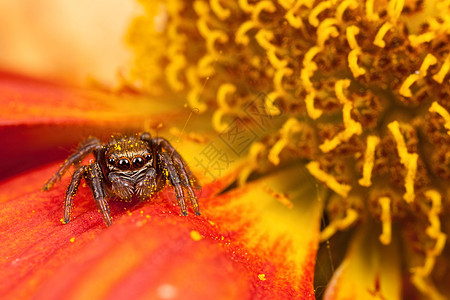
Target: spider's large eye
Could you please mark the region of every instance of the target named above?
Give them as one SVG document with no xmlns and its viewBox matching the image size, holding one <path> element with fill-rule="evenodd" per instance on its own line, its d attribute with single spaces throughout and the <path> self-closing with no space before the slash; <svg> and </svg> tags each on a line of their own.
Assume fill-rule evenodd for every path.
<svg viewBox="0 0 450 300">
<path fill-rule="evenodd" d="M 138 156 L 137 156 L 135 157 L 134 157 L 132 162 L 133 166 L 133 167 L 138 168 L 142 167 L 145 163 L 144 159 L 142 157 Z"/>
<path fill-rule="evenodd" d="M 126 158 L 121 158 L 118 162 L 118 167 L 122 170 L 126 170 L 130 169 L 131 165 L 129 160 Z"/>
</svg>

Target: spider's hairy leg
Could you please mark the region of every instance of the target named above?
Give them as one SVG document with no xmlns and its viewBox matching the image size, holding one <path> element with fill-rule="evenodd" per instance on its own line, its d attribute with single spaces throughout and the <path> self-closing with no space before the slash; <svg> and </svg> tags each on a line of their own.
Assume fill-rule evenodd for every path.
<svg viewBox="0 0 450 300">
<path fill-rule="evenodd" d="M 64 173 L 69 169 L 72 164 L 78 163 L 85 157 L 89 154 L 93 152 L 93 151 L 102 147 L 102 143 L 96 138 L 90 138 L 83 143 L 78 149 L 75 153 L 68 157 L 61 166 L 59 170 L 50 178 L 43 188 L 44 191 L 49 189 L 59 180 L 60 180 Z"/>
<path fill-rule="evenodd" d="M 166 139 L 162 138 L 156 138 L 151 141 L 155 146 L 160 147 L 170 155 L 170 160 L 176 168 L 177 174 L 179 174 L 183 188 L 187 191 L 190 202 L 196 215 L 200 215 L 199 207 L 196 196 L 193 190 L 194 184 L 197 182 L 184 160 L 181 156 L 176 150 Z"/>
<path fill-rule="evenodd" d="M 158 154 L 162 165 L 162 169 L 167 172 L 167 177 L 174 188 L 176 195 L 178 204 L 182 213 L 185 217 L 187 214 L 187 209 L 184 194 L 180 177 L 179 177 L 170 157 L 168 153 L 162 152 Z"/>
<path fill-rule="evenodd" d="M 157 173 L 155 169 L 153 168 L 149 168 L 145 173 L 143 179 L 139 181 L 136 185 L 135 190 L 136 194 L 142 199 L 149 197 L 155 193 L 157 189 L 157 185 L 156 180 Z"/>
<path fill-rule="evenodd" d="M 81 179 L 85 176 L 86 172 L 86 166 L 80 166 L 74 173 L 70 184 L 66 192 L 66 195 L 64 205 L 64 216 L 63 223 L 66 224 L 70 221 L 70 216 L 73 205 L 73 199 L 77 192 Z"/>
<path fill-rule="evenodd" d="M 86 167 L 86 171 L 87 170 L 85 178 L 92 191 L 93 196 L 102 215 L 105 222 L 108 226 L 112 225 L 112 219 L 107 201 L 106 200 L 106 195 L 104 186 L 102 181 L 103 177 L 101 170 L 101 168 L 97 162 L 95 162 Z"/>
</svg>

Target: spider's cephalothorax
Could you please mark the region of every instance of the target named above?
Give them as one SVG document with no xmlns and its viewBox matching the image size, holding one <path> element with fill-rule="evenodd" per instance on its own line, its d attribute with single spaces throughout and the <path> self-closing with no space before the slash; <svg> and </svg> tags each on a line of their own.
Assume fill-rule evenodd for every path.
<svg viewBox="0 0 450 300">
<path fill-rule="evenodd" d="M 79 166 L 74 173 L 70 184 L 67 190 L 64 205 L 64 224 L 69 222 L 74 197 L 77 191 L 80 182 L 83 177 L 91 189 L 95 200 L 107 225 L 112 225 L 112 220 L 108 206 L 107 199 L 116 196 L 123 200 L 130 200 L 135 196 L 141 199 L 149 197 L 164 187 L 167 181 L 173 186 L 182 215 L 187 215 L 186 197 L 190 202 L 196 215 L 200 215 L 199 208 L 193 186 L 195 179 L 183 159 L 167 140 L 160 138 L 151 138 L 150 134 L 144 133 L 139 136 L 126 136 L 113 139 L 106 144 L 102 144 L 97 138 L 91 138 L 84 142 L 77 151 L 66 160 L 58 171 L 47 183 L 43 189 L 47 190 L 63 175 L 72 164 L 79 164 L 82 159 L 90 153 L 94 153 L 95 161 L 87 165 Z"/>
</svg>

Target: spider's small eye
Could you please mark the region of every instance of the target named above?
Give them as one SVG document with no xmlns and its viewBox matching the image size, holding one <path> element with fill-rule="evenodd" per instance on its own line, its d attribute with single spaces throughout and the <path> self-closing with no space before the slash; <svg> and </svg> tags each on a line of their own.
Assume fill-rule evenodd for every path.
<svg viewBox="0 0 450 300">
<path fill-rule="evenodd" d="M 148 161 L 152 160 L 152 155 L 151 154 L 147 154 L 145 157 L 145 160 Z"/>
<path fill-rule="evenodd" d="M 133 167 L 138 168 L 142 167 L 143 166 L 145 162 L 143 158 L 139 156 L 135 156 L 137 157 L 134 157 L 132 162 L 133 166 Z"/>
<path fill-rule="evenodd" d="M 118 166 L 121 170 L 125 170 L 130 169 L 131 165 L 128 159 L 127 158 L 123 158 L 118 161 Z"/>
<path fill-rule="evenodd" d="M 115 165 L 115 159 L 111 158 L 108 159 L 108 164 L 113 165 Z"/>
</svg>

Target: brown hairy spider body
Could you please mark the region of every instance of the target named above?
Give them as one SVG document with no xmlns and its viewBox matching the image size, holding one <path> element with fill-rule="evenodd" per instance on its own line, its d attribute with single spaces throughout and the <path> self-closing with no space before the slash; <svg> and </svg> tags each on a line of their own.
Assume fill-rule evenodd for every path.
<svg viewBox="0 0 450 300">
<path fill-rule="evenodd" d="M 96 160 L 88 165 L 78 166 L 72 177 L 72 180 L 67 190 L 64 205 L 64 224 L 69 222 L 74 196 L 83 177 L 92 191 L 94 198 L 106 224 L 111 226 L 112 220 L 107 202 L 108 198 L 117 197 L 126 201 L 131 201 L 134 196 L 142 200 L 151 196 L 156 192 L 160 190 L 169 182 L 174 189 L 180 209 L 182 214 L 186 216 L 187 212 L 186 197 L 191 204 L 196 215 L 200 215 L 199 208 L 193 186 L 195 180 L 186 163 L 168 141 L 162 138 L 151 138 L 150 133 L 144 133 L 139 136 L 125 136 L 114 138 L 104 145 L 96 138 L 91 138 L 87 140 L 79 147 L 78 151 L 71 155 L 63 164 L 58 171 L 45 185 L 43 190 L 48 190 L 73 164 L 79 165 L 82 159 L 92 152 Z"/>
</svg>

